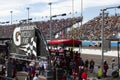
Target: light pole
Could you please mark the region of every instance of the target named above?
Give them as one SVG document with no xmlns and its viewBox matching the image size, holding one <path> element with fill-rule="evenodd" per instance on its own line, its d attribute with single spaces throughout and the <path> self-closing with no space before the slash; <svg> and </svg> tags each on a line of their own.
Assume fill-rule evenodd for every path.
<svg viewBox="0 0 120 80">
<path fill-rule="evenodd" d="M 120 50 L 119 50 L 120 38 L 120 32 L 118 32 L 117 37 L 118 41 L 117 45 L 118 55 L 118 73 L 120 77 L 119 71 L 120 73 L 120 68 L 119 70 L 120 66 L 119 61 L 119 52 Z"/>
<path fill-rule="evenodd" d="M 28 12 L 28 24 L 29 22 L 29 9 L 31 8 L 28 7 L 26 8 Z"/>
<path fill-rule="evenodd" d="M 106 10 L 102 9 L 101 12 L 102 10 L 102 20 L 101 33 L 102 41 L 101 45 L 102 55 L 101 57 L 102 61 L 102 72 L 103 74 L 104 64 L 104 11 Z"/>
<path fill-rule="evenodd" d="M 49 35 L 50 39 L 49 37 L 50 41 L 52 38 L 52 33 L 51 28 L 52 24 L 51 21 L 52 23 L 52 18 L 51 13 L 52 15 L 51 8 L 52 3 L 51 2 L 47 4 L 50 6 L 50 37 Z"/>
<path fill-rule="evenodd" d="M 83 0 L 81 0 L 81 19 L 82 17 L 81 25 L 82 27 L 83 15 Z"/>
<path fill-rule="evenodd" d="M 106 50 L 104 49 L 104 14 L 105 14 L 105 12 L 108 9 L 120 8 L 120 6 L 115 6 L 115 7 L 108 7 L 109 8 L 101 9 L 102 12 L 102 26 L 101 26 L 101 37 L 102 37 L 102 45 L 101 45 L 102 55 L 101 58 L 102 58 L 102 73 L 103 73 L 103 69 L 104 69 L 104 50 Z M 118 55 L 119 55 L 119 54 Z M 119 57 L 119 56 L 118 56 Z M 118 69 L 119 69 L 119 68 Z"/>
<path fill-rule="evenodd" d="M 10 11 L 11 15 L 11 25 L 12 23 L 12 15 L 13 11 Z"/>
<path fill-rule="evenodd" d="M 117 44 L 118 50 L 118 70 L 119 68 L 119 46 L 120 42 L 119 39 Z"/>
</svg>

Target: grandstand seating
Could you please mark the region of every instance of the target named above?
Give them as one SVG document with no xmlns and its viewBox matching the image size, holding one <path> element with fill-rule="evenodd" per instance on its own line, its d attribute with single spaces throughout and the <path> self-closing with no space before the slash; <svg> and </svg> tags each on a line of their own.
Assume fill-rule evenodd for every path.
<svg viewBox="0 0 120 80">
<path fill-rule="evenodd" d="M 53 35 L 56 31 L 62 30 L 61 29 L 66 27 L 67 26 L 68 27 L 73 24 L 73 21 L 72 23 L 73 19 L 71 18 L 66 18 L 68 19 L 64 19 L 58 20 L 60 19 L 54 20 L 52 20 L 52 31 Z M 11 25 L 3 25 L 5 26 L 1 25 L 0 26 L 0 38 L 11 38 L 12 36 L 13 31 L 15 27 L 19 26 L 21 24 L 15 24 Z M 50 21 L 48 20 L 49 21 L 44 21 L 34 22 L 32 23 L 36 24 L 36 25 L 43 33 L 44 34 L 46 39 L 49 39 L 49 27 Z M 78 18 L 74 18 L 74 22 L 75 23 L 80 21 L 81 19 L 81 17 L 76 17 Z"/>
<path fill-rule="evenodd" d="M 102 20 L 101 16 L 98 16 L 93 19 L 87 22 L 81 26 L 79 25 L 78 27 L 74 28 L 74 37 L 75 39 L 88 40 L 100 40 L 101 38 L 101 18 Z M 113 38 L 116 36 L 112 34 L 117 34 L 118 30 L 120 33 L 120 15 L 114 15 L 116 16 L 111 16 L 105 17 L 104 35 L 105 38 Z M 72 27 L 72 23 L 73 24 L 77 23 L 81 21 L 81 17 L 75 17 L 74 19 L 72 18 L 62 19 L 58 19 L 52 20 L 52 34 L 53 34 L 63 29 L 70 27 Z M 13 31 L 15 27 L 19 26 L 19 24 L 14 24 L 12 25 L 0 25 L 0 38 L 11 38 L 12 36 Z M 48 20 L 49 21 L 45 21 L 31 22 L 35 24 L 36 24 L 37 27 L 42 31 L 44 36 L 45 36 L 46 39 L 49 39 L 50 28 L 49 27 L 50 21 Z M 73 33 L 70 29 L 66 34 L 67 36 L 64 37 L 66 38 L 72 38 Z M 58 38 L 61 38 L 60 34 Z M 53 35 L 52 38 L 54 38 Z"/>
<path fill-rule="evenodd" d="M 102 20 L 101 16 L 98 16 L 82 25 L 79 29 L 77 28 L 74 29 L 75 37 L 76 39 L 87 40 L 100 40 L 101 38 L 101 24 Z M 118 16 L 111 16 L 105 17 L 104 28 L 104 37 L 107 39 L 112 39 L 116 37 L 117 32 L 120 32 L 120 15 L 116 15 Z M 69 34 L 70 37 L 72 34 L 70 30 L 68 34 Z"/>
</svg>

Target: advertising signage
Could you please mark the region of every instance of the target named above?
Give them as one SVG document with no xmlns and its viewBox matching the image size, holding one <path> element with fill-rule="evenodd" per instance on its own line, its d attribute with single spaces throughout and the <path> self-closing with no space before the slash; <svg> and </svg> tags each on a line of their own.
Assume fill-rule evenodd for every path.
<svg viewBox="0 0 120 80">
<path fill-rule="evenodd" d="M 35 27 L 37 26 L 33 25 L 24 25 L 17 27 L 14 29 L 13 36 L 13 41 L 16 51 L 17 54 L 26 54 L 24 55 L 34 54 L 36 57 L 36 42 L 35 31 Z"/>
</svg>

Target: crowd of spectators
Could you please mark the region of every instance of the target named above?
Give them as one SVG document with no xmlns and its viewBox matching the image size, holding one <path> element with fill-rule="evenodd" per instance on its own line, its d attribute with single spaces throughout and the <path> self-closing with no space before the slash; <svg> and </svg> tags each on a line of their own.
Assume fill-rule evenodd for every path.
<svg viewBox="0 0 120 80">
<path fill-rule="evenodd" d="M 63 58 L 61 59 L 58 57 L 55 58 L 52 62 L 53 67 L 56 68 L 61 68 L 67 72 L 65 73 L 72 75 L 74 72 L 78 74 L 79 76 L 79 69 L 80 69 L 84 66 L 85 68 L 89 68 L 88 67 L 89 62 L 86 59 L 85 63 L 80 56 L 81 55 L 70 50 L 68 50 L 65 54 Z M 101 16 L 99 16 L 87 22 L 81 26 L 80 25 L 76 28 L 74 28 L 74 38 L 77 39 L 94 40 L 100 40 L 101 38 L 101 26 L 102 20 Z M 104 37 L 107 38 L 115 38 L 115 34 L 116 36 L 117 32 L 120 32 L 120 15 L 116 15 L 114 16 L 105 16 L 104 33 Z M 30 62 L 25 62 L 21 60 L 10 59 L 12 65 L 12 69 L 13 73 L 12 77 L 15 77 L 16 71 L 17 68 L 17 71 L 23 71 L 23 70 L 28 72 L 33 75 L 32 76 L 32 78 L 35 74 L 34 67 L 35 63 L 32 63 L 32 66 Z M 64 29 L 68 27 L 72 27 L 73 24 L 81 21 L 81 17 L 75 17 L 77 18 L 72 18 L 52 20 L 52 32 L 53 34 L 60 30 Z M 0 28 L 0 38 L 11 38 L 14 28 L 19 26 L 19 24 L 15 24 L 11 25 L 1 25 Z M 38 22 L 33 22 L 42 32 L 46 39 L 50 38 L 49 37 L 49 29 L 50 21 L 42 21 Z M 7 59 L 5 55 L 4 54 L 0 54 L 0 63 L 5 65 L 5 59 Z M 67 34 L 67 37 L 65 38 L 72 38 L 73 32 L 71 29 Z M 94 67 L 92 66 L 91 70 L 93 70 Z"/>
<path fill-rule="evenodd" d="M 87 78 L 88 71 L 89 72 L 93 73 L 94 72 L 94 68 L 96 65 L 96 61 L 94 61 L 91 57 L 91 60 L 87 58 L 86 57 L 83 61 L 81 54 L 76 51 L 72 51 L 74 50 L 72 48 L 66 49 L 60 48 L 56 48 L 58 49 L 52 49 L 52 52 L 51 51 L 50 49 L 51 55 L 51 64 L 52 70 L 54 70 L 53 76 L 58 76 L 59 80 L 66 80 L 68 78 L 79 78 L 79 80 L 83 80 L 81 78 L 85 77 L 82 75 L 86 74 L 86 77 L 84 78 Z M 37 78 L 38 78 L 38 75 L 41 75 L 46 76 L 46 72 L 45 72 L 48 68 L 48 64 L 47 59 L 48 58 L 37 61 L 35 56 L 33 55 L 28 55 L 30 56 L 26 57 L 26 60 L 19 59 L 14 57 L 9 58 L 3 52 L 0 52 L 0 64 L 2 64 L 2 70 L 0 70 L 0 78 L 1 80 L 1 75 L 4 76 L 6 76 L 6 73 L 8 77 L 16 78 L 17 75 L 15 74 L 20 71 L 27 72 L 28 76 L 27 74 L 26 78 L 32 78 L 30 79 Z M 105 78 L 107 75 L 108 69 L 109 69 L 107 61 L 105 59 L 104 63 L 104 67 L 105 71 L 104 76 Z M 97 67 L 100 67 L 98 69 L 98 77 L 102 78 L 101 77 L 101 70 L 100 66 Z M 115 65 L 115 60 L 113 57 L 112 69 L 114 69 Z M 7 70 L 9 71 L 8 75 L 5 70 Z M 37 72 L 36 71 L 36 70 L 40 72 L 39 73 Z M 58 72 L 58 73 L 55 72 L 59 71 Z M 55 53 L 51 53 L 53 52 Z M 100 72 L 99 69 L 100 68 Z M 4 80 L 3 78 L 2 80 Z M 66 79 L 63 79 L 64 78 Z"/>
<path fill-rule="evenodd" d="M 39 60 L 36 58 L 35 57 L 35 56 L 31 54 L 32 55 L 26 56 L 26 60 L 22 59 L 23 58 L 19 59 L 17 57 L 9 56 L 10 57 L 6 56 L 5 52 L 0 52 L 0 80 L 5 80 L 7 78 L 12 78 L 9 80 L 12 80 L 13 77 L 15 80 L 20 80 L 18 79 L 17 78 L 17 72 L 24 71 L 22 72 L 26 72 L 26 74 L 28 74 L 31 79 L 25 79 L 27 80 L 31 80 L 35 77 L 37 77 L 38 73 L 36 71 L 38 68 L 39 70 L 38 61 L 36 63 L 36 59 Z"/>
<path fill-rule="evenodd" d="M 75 17 L 73 22 L 73 18 L 61 19 L 56 19 L 51 21 L 52 27 L 52 34 L 54 34 L 58 31 L 63 29 L 64 28 L 73 26 L 71 25 L 73 24 L 81 21 L 81 17 Z M 31 24 L 35 24 L 36 25 L 39 30 L 40 28 L 40 32 L 41 30 L 46 39 L 49 39 L 50 29 L 50 21 L 49 20 L 47 21 L 41 21 L 35 22 L 31 22 Z M 0 28 L 0 37 L 3 38 L 7 38 L 5 37 L 9 38 L 7 37 L 11 38 L 12 36 L 12 35 L 14 28 L 20 26 L 20 24 L 14 24 L 12 25 L 1 25 Z"/>
<path fill-rule="evenodd" d="M 84 60 L 83 62 L 82 58 L 78 52 L 76 52 L 69 48 L 68 50 L 64 50 L 62 57 L 60 57 L 59 52 L 58 54 L 59 49 L 57 50 L 56 48 L 54 59 L 52 59 L 52 64 L 53 68 L 58 70 L 59 68 L 61 71 L 62 75 L 59 75 L 58 79 L 59 77 L 59 80 L 63 80 L 60 78 L 66 78 L 72 76 L 73 76 L 74 80 L 77 76 L 81 77 L 82 73 L 81 75 L 82 71 L 80 74 L 80 72 L 82 68 L 83 72 L 87 70 L 85 69 L 89 67 L 87 66 L 85 66 Z M 85 64 L 87 65 L 89 65 L 89 61 L 88 63 Z M 58 74 L 60 74 L 59 72 Z"/>
<path fill-rule="evenodd" d="M 102 17 L 100 16 L 98 16 L 93 19 L 87 22 L 82 25 L 77 25 L 79 27 L 73 28 L 73 29 L 66 32 L 65 33 L 64 35 L 66 35 L 65 38 L 73 38 L 74 36 L 74 39 L 89 40 L 100 40 L 101 38 L 101 31 L 102 21 Z M 112 15 L 108 16 L 110 15 L 105 16 L 104 21 L 104 37 L 107 38 L 115 38 L 115 36 L 120 30 L 120 15 L 118 14 L 116 15 Z M 63 29 L 69 28 L 73 26 L 72 25 L 76 23 L 77 24 L 77 23 L 82 21 L 82 18 L 80 17 L 75 17 L 74 19 L 72 18 L 62 19 L 58 19 L 52 20 L 51 24 L 52 24 L 52 39 L 54 39 L 55 33 L 61 31 Z M 0 28 L 0 37 L 3 38 L 10 37 L 11 39 L 13 31 L 15 27 L 19 26 L 21 24 L 15 24 L 11 25 L 1 25 Z M 39 28 L 42 32 L 46 39 L 49 39 L 50 35 L 49 36 L 50 30 L 50 21 L 48 20 L 49 21 L 45 21 L 31 22 L 34 24 Z M 58 38 L 61 38 L 62 32 L 61 35 L 58 36 Z"/>
<path fill-rule="evenodd" d="M 55 50 L 55 52 L 53 56 L 55 57 L 51 59 L 51 66 L 53 71 L 54 69 L 53 75 L 55 79 L 55 76 L 56 76 L 60 79 L 58 80 L 63 80 L 63 78 L 73 78 L 75 79 L 77 77 L 82 78 L 82 74 L 84 71 L 87 75 L 87 72 L 86 71 L 90 68 L 92 71 L 94 68 L 95 62 L 93 60 L 89 61 L 86 58 L 86 61 L 83 61 L 81 55 L 80 57 L 80 53 L 77 52 L 72 50 L 72 48 L 67 49 L 69 50 L 64 49 L 64 50 L 61 54 L 62 54 L 64 55 L 60 55 L 60 52 L 59 54 L 58 50 Z M 40 60 L 39 62 L 35 60 L 37 59 L 32 55 L 29 55 L 27 58 L 28 60 L 17 59 L 17 57 L 15 58 L 11 57 L 9 58 L 5 56 L 4 57 L 2 53 L 0 56 L 1 56 L 0 59 L 4 58 L 4 62 L 0 63 L 4 66 L 5 66 L 4 73 L 0 75 L 0 79 L 1 77 L 1 75 L 4 76 L 6 76 L 6 75 L 7 74 L 7 78 L 8 77 L 12 78 L 16 78 L 17 76 L 17 72 L 21 71 L 26 72 L 27 72 L 27 74 L 26 78 L 31 78 L 28 80 L 33 80 L 31 79 L 38 77 L 38 75 L 41 75 L 46 76 L 46 72 L 45 71 L 47 70 L 48 66 L 48 64 L 46 60 Z M 7 73 L 6 72 L 7 69 L 8 72 L 10 73 Z M 38 70 L 39 72 L 39 73 L 35 71 Z M 56 71 L 58 72 L 60 73 L 56 73 Z M 60 57 L 61 56 L 63 57 Z M 54 74 L 55 72 L 55 75 Z M 86 77 L 87 79 L 87 76 Z M 4 78 L 2 79 L 3 80 Z"/>
<path fill-rule="evenodd" d="M 88 40 L 100 40 L 101 38 L 101 30 L 102 22 L 102 18 L 103 17 L 99 16 L 97 17 L 96 17 L 93 19 L 87 22 L 80 27 L 74 29 L 74 37 L 75 39 Z M 108 39 L 114 39 L 118 31 L 119 33 L 120 31 L 120 15 L 117 15 L 113 16 L 105 16 L 104 21 L 104 37 Z M 72 34 L 72 33 L 70 30 L 68 34 L 69 34 L 70 37 Z"/>
</svg>

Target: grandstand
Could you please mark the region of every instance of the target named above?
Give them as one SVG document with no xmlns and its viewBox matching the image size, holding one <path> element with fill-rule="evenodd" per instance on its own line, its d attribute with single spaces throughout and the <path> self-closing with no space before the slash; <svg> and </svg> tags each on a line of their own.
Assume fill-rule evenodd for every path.
<svg viewBox="0 0 120 80">
<path fill-rule="evenodd" d="M 102 17 L 100 16 L 98 16 L 93 19 L 87 22 L 81 26 L 80 25 L 76 25 L 79 27 L 75 27 L 74 30 L 74 37 L 75 39 L 88 40 L 100 40 L 101 38 L 101 21 Z M 72 29 L 68 31 L 67 29 L 72 27 L 73 21 L 74 20 L 74 25 L 76 22 L 76 24 L 82 21 L 81 17 L 75 17 L 73 20 L 73 18 L 62 19 L 58 19 L 52 20 L 52 39 L 55 39 L 55 36 L 58 32 L 58 37 L 56 38 L 61 38 L 62 36 L 61 37 L 62 32 L 60 31 L 65 30 L 64 34 L 66 39 L 67 38 L 72 38 Z M 115 33 L 116 35 L 119 30 L 120 32 L 120 15 L 116 15 L 112 16 L 109 16 L 105 17 L 105 21 L 104 34 L 105 38 L 115 38 Z M 3 38 L 11 38 L 12 36 L 13 31 L 15 27 L 19 26 L 21 24 L 15 24 L 11 25 L 0 25 L 0 37 Z M 47 21 L 43 21 L 31 22 L 35 24 L 36 24 L 36 25 L 43 34 L 45 37 L 45 39 L 49 40 L 49 29 L 50 31 L 49 26 L 50 22 L 49 20 Z"/>
<path fill-rule="evenodd" d="M 52 20 L 52 34 L 56 34 L 54 33 L 59 32 L 63 29 L 67 27 L 71 27 L 73 23 L 73 21 L 72 23 L 73 19 L 71 18 L 66 18 L 68 19 L 64 19 L 58 20 L 60 19 Z M 0 28 L 0 37 L 3 38 L 11 38 L 12 36 L 13 31 L 15 27 L 19 26 L 21 24 L 14 24 L 12 25 L 1 25 Z M 42 21 L 36 22 L 32 22 L 32 24 L 36 24 L 37 28 L 39 28 L 40 32 L 41 30 L 42 32 L 45 36 L 46 39 L 49 39 L 49 27 L 50 21 L 49 20 L 47 21 Z M 81 17 L 76 17 L 74 20 L 74 23 L 76 23 L 81 21 Z M 54 38 L 53 35 L 52 38 Z"/>
<path fill-rule="evenodd" d="M 74 35 L 77 37 L 74 37 L 82 40 L 100 40 L 101 38 L 101 26 L 102 18 L 103 17 L 99 16 L 97 17 L 96 17 L 93 19 L 84 24 L 81 28 L 80 26 L 80 29 L 74 29 L 77 35 Z M 113 16 L 109 16 L 105 17 L 105 21 L 104 24 L 105 22 L 104 27 L 104 37 L 107 39 L 114 39 L 116 36 L 117 32 L 120 32 L 120 15 L 117 15 Z"/>
</svg>

